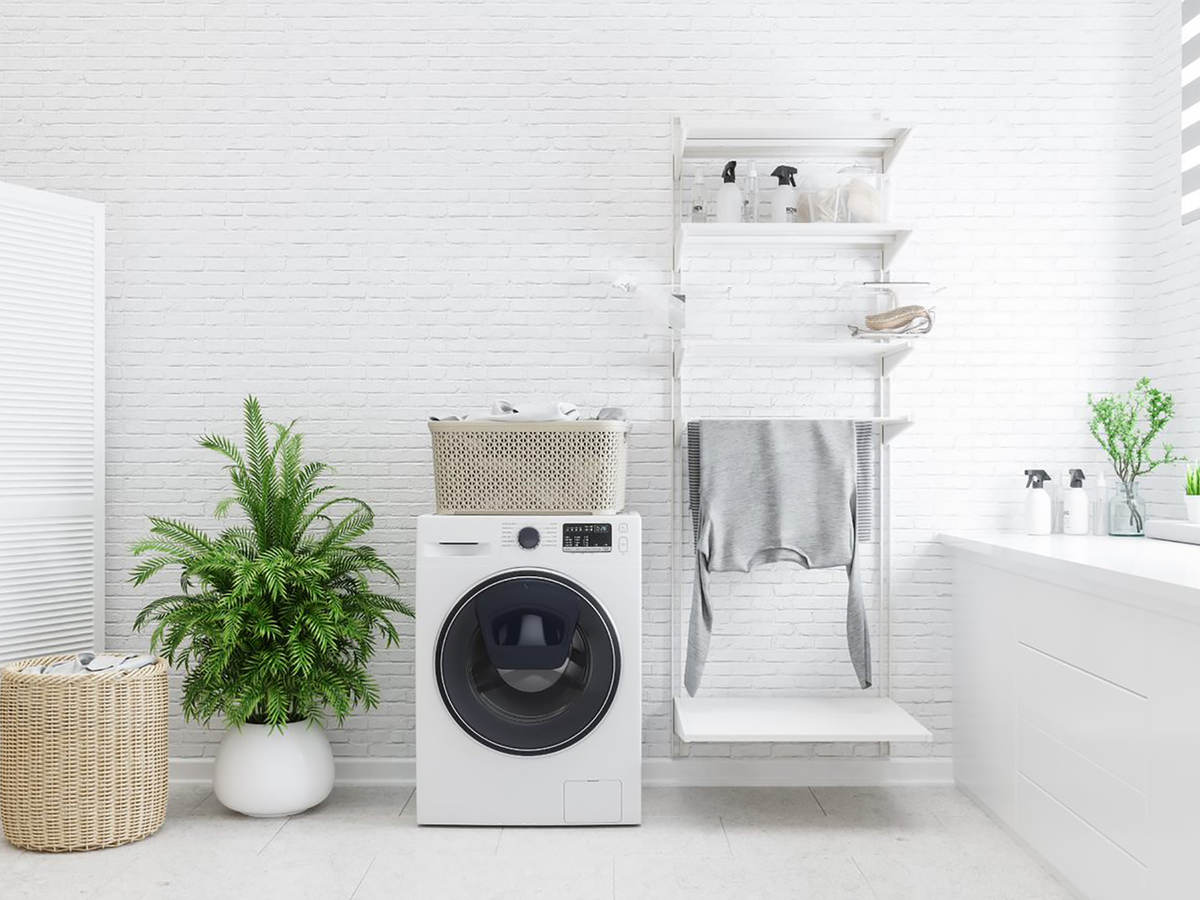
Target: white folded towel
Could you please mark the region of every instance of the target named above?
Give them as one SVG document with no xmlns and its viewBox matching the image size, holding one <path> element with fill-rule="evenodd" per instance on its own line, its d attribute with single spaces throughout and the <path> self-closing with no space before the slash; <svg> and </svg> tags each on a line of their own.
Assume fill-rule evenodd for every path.
<svg viewBox="0 0 1200 900">
<path fill-rule="evenodd" d="M 489 413 L 483 416 L 461 415 L 431 415 L 429 421 L 440 422 L 471 421 L 525 423 L 561 422 L 584 420 L 613 420 L 624 421 L 628 418 L 625 410 L 620 407 L 601 407 L 594 416 L 584 415 L 576 405 L 564 401 L 516 405 L 506 400 L 499 400 L 494 402 Z"/>
<path fill-rule="evenodd" d="M 580 418 L 579 410 L 574 404 L 562 402 L 523 404 L 519 407 L 506 400 L 498 400 L 493 403 L 490 415 L 481 418 L 485 421 L 534 422 L 574 421 Z"/>
<path fill-rule="evenodd" d="M 153 664 L 157 658 L 149 655 L 126 654 L 120 655 L 99 655 L 89 652 L 83 652 L 70 659 L 44 665 L 25 668 L 22 673 L 39 674 L 53 674 L 57 675 L 99 673 L 111 671 L 132 671 Z"/>
</svg>

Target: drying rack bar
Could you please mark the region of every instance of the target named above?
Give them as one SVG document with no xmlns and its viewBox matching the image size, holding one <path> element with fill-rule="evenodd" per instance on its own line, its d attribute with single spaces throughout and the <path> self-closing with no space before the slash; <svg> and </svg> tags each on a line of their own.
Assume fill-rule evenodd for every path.
<svg viewBox="0 0 1200 900">
<path fill-rule="evenodd" d="M 915 421 L 909 416 L 838 417 L 811 416 L 721 416 L 716 417 L 724 420 L 735 419 L 760 419 L 765 418 L 800 421 L 827 420 L 850 420 L 856 422 L 869 422 L 878 427 L 880 431 L 881 443 L 886 444 L 913 425 Z M 681 427 L 677 430 L 676 439 L 677 444 L 681 446 L 686 427 Z"/>
</svg>

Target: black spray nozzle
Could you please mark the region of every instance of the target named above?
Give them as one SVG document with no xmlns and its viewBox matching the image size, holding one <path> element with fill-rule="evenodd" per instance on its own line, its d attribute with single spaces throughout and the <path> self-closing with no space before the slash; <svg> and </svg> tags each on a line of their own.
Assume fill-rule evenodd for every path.
<svg viewBox="0 0 1200 900">
<path fill-rule="evenodd" d="M 736 160 L 729 160 L 724 167 L 722 173 L 723 182 L 727 183 L 731 183 L 735 182 L 735 176 Z"/>
<path fill-rule="evenodd" d="M 781 165 L 772 170 L 771 176 L 777 178 L 779 186 L 787 185 L 792 186 L 796 185 L 794 177 L 798 170 L 792 166 Z"/>
<path fill-rule="evenodd" d="M 1069 470 L 1070 480 L 1069 488 L 1082 488 L 1085 477 L 1083 470 L 1076 468 Z"/>
<path fill-rule="evenodd" d="M 1027 476 L 1027 483 L 1026 487 L 1042 488 L 1044 482 L 1052 480 L 1050 476 L 1046 471 L 1039 469 L 1031 469 L 1023 471 Z"/>
</svg>

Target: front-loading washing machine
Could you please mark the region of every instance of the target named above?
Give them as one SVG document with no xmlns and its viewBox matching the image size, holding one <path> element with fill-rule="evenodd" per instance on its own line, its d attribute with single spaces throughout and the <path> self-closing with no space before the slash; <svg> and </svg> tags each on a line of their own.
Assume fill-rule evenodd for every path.
<svg viewBox="0 0 1200 900">
<path fill-rule="evenodd" d="M 418 519 L 416 585 L 416 658 L 417 820 L 419 824 L 530 825 L 638 824 L 641 816 L 641 523 L 637 513 L 603 516 L 423 516 Z"/>
</svg>

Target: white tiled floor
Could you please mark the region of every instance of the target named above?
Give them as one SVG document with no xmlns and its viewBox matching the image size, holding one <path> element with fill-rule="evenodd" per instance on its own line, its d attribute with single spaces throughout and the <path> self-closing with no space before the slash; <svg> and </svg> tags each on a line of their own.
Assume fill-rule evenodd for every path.
<svg viewBox="0 0 1200 900">
<path fill-rule="evenodd" d="M 51 855 L 20 852 L 0 840 L 0 896 L 5 900 L 77 898 L 252 900 L 317 898 L 321 900 L 543 898 L 641 898 L 699 900 L 779 897 L 800 900 L 1065 900 L 1072 895 L 961 794 L 951 788 L 682 789 L 646 788 L 643 825 L 639 828 L 561 829 L 416 828 L 411 788 L 340 786 L 321 807 L 285 820 L 248 819 L 224 810 L 206 788 L 183 786 L 172 790 L 167 821 L 158 834 L 138 844 L 90 853 Z"/>
</svg>

